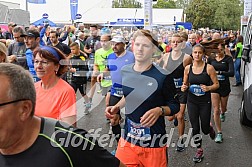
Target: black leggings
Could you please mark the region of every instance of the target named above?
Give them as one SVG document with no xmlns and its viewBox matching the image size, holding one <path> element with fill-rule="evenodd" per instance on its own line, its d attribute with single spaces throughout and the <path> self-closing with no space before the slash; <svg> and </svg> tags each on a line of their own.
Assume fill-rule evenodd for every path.
<svg viewBox="0 0 252 167">
<path fill-rule="evenodd" d="M 118 142 L 121 136 L 121 128 L 119 123 L 118 125 L 116 125 L 112 126 L 112 131 L 113 133 L 116 137 L 117 142 Z M 111 95 L 110 94 L 109 105 L 109 106 L 113 106 L 117 104 L 121 99 L 123 97 L 119 97 Z M 120 117 L 120 110 L 118 114 L 119 114 Z"/>
<path fill-rule="evenodd" d="M 203 103 L 196 103 L 188 101 L 187 104 L 188 112 L 191 125 L 193 129 L 193 136 L 201 134 L 200 133 L 200 128 L 202 131 L 205 135 L 209 134 L 210 130 L 211 111 L 211 101 L 210 101 Z M 196 139 L 195 142 L 195 143 L 199 149 L 201 147 L 202 139 L 200 140 Z M 200 125 L 201 122 L 201 127 Z M 200 122 L 199 120 L 200 118 Z"/>
</svg>

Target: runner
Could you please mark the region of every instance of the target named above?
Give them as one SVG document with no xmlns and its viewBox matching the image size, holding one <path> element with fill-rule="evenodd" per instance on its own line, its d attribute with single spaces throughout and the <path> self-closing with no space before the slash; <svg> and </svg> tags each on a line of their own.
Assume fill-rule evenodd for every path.
<svg viewBox="0 0 252 167">
<path fill-rule="evenodd" d="M 112 83 L 111 91 L 110 93 L 109 106 L 113 106 L 119 102 L 123 96 L 122 89 L 122 83 L 121 68 L 126 65 L 129 64 L 134 63 L 135 59 L 133 53 L 125 50 L 125 41 L 123 37 L 121 36 L 114 36 L 112 40 L 111 41 L 112 48 L 114 52 L 108 56 L 108 63 L 107 67 L 104 71 L 104 73 L 101 73 L 97 78 L 98 82 L 100 82 L 106 77 L 110 75 L 111 75 Z M 121 128 L 119 123 L 121 118 L 120 113 L 119 111 L 112 119 L 110 119 L 113 134 L 115 135 L 117 141 L 119 141 L 121 134 Z"/>
<path fill-rule="evenodd" d="M 119 102 L 113 106 L 106 107 L 106 116 L 109 118 L 113 118 L 125 104 L 126 106 L 125 123 L 124 130 L 124 134 L 120 140 L 117 149 L 116 156 L 127 166 L 154 167 L 167 167 L 168 161 L 167 154 L 165 122 L 164 116 L 173 115 L 179 111 L 179 103 L 174 98 L 175 92 L 175 88 L 173 80 L 170 75 L 166 75 L 164 70 L 159 67 L 152 64 L 151 58 L 155 52 L 158 46 L 158 42 L 153 37 L 149 30 L 138 30 L 134 35 L 133 39 L 134 41 L 134 48 L 135 64 L 126 65 L 122 70 L 122 78 L 124 98 Z"/>
<path fill-rule="evenodd" d="M 84 130 L 73 127 L 57 120 L 46 118 L 42 118 L 34 116 L 36 101 L 36 93 L 33 81 L 31 75 L 23 68 L 14 64 L 8 63 L 0 63 L 0 78 L 1 82 L 0 91 L 0 104 L 1 108 L 0 121 L 1 132 L 0 153 L 0 166 L 3 167 L 81 167 L 85 166 L 92 167 L 125 167 L 125 165 L 99 145 L 98 141 Z M 47 97 L 53 104 L 54 97 Z M 42 110 L 46 111 L 48 108 L 43 106 Z"/>
<path fill-rule="evenodd" d="M 59 77 L 65 73 L 67 66 L 59 64 L 60 60 L 66 59 L 63 53 L 59 49 L 48 46 L 42 46 L 44 47 L 39 47 L 34 50 L 34 66 L 37 76 L 42 80 L 36 83 L 35 82 L 35 87 L 37 96 L 36 101 L 35 115 L 39 116 L 52 118 L 60 120 L 70 124 L 76 125 L 76 100 L 75 93 L 72 87 L 66 82 Z"/>
<path fill-rule="evenodd" d="M 71 50 L 72 56 L 70 59 L 71 69 L 70 67 L 70 72 L 72 72 L 72 76 L 70 85 L 72 86 L 76 94 L 77 90 L 79 90 L 84 100 L 85 110 L 84 109 L 84 114 L 89 114 L 89 111 L 91 107 L 91 104 L 89 103 L 89 99 L 87 95 L 86 94 L 87 82 L 87 78 L 86 73 L 88 72 L 88 68 L 86 58 L 85 60 L 85 55 L 80 52 L 80 48 L 77 42 L 74 42 L 70 44 L 70 48 Z"/>
<path fill-rule="evenodd" d="M 194 142 L 197 147 L 197 151 L 193 159 L 194 162 L 201 162 L 204 156 L 202 146 L 202 137 L 200 134 L 200 128 L 205 135 L 209 134 L 212 140 L 215 138 L 215 133 L 213 128 L 210 124 L 211 114 L 211 96 L 210 91 L 216 90 L 220 86 L 217 79 L 216 72 L 212 65 L 206 64 L 203 59 L 203 56 L 205 52 L 203 45 L 196 44 L 193 48 L 192 56 L 194 60 L 192 65 L 186 66 L 184 73 L 184 82 L 181 89 L 184 93 L 188 88 L 189 90 L 188 92 L 187 105 L 189 117 L 193 131 L 193 136 Z M 210 85 L 210 81 L 214 82 Z"/>
<path fill-rule="evenodd" d="M 225 113 L 227 109 L 227 104 L 230 92 L 231 92 L 230 85 L 229 77 L 235 76 L 234 75 L 234 66 L 233 61 L 231 56 L 225 55 L 225 44 L 224 39 L 218 39 L 219 43 L 220 43 L 218 47 L 219 48 L 219 52 L 217 53 L 215 58 L 210 58 L 208 59 L 208 63 L 212 65 L 215 69 L 217 74 L 217 78 L 219 82 L 220 87 L 216 90 L 215 91 L 211 91 L 211 97 L 214 113 L 214 120 L 217 131 L 218 132 L 216 137 L 215 140 L 216 143 L 221 143 L 223 139 L 222 134 L 221 125 L 221 121 L 224 122 L 225 120 Z"/>
<path fill-rule="evenodd" d="M 107 64 L 107 59 L 109 54 L 113 53 L 113 48 L 112 50 L 111 44 L 110 42 L 111 38 L 110 34 L 104 34 L 102 35 L 101 36 L 100 41 L 102 48 L 98 49 L 95 53 L 94 70 L 92 76 L 97 76 L 97 74 L 102 73 L 103 73 L 106 68 Z M 103 96 L 107 94 L 107 93 L 110 89 L 111 85 L 112 85 L 111 76 L 108 76 L 102 80 L 101 81 L 101 92 Z M 99 91 L 98 93 L 100 93 Z"/>
<path fill-rule="evenodd" d="M 169 53 L 165 54 L 163 60 L 164 60 L 164 64 L 163 68 L 167 70 L 169 75 L 170 73 L 172 77 L 173 78 L 176 89 L 176 93 L 179 99 L 180 105 L 180 109 L 179 113 L 176 114 L 175 117 L 167 117 L 170 121 L 174 119 L 174 126 L 178 126 L 179 138 L 179 142 L 177 142 L 177 146 L 176 149 L 179 153 L 180 152 L 184 151 L 185 147 L 185 146 L 181 137 L 184 134 L 185 124 L 184 118 L 186 105 L 187 97 L 187 92 L 182 92 L 181 89 L 184 73 L 184 68 L 188 65 L 192 63 L 192 59 L 191 56 L 182 52 L 182 40 L 180 34 L 173 34 L 171 41 L 172 51 Z"/>
</svg>

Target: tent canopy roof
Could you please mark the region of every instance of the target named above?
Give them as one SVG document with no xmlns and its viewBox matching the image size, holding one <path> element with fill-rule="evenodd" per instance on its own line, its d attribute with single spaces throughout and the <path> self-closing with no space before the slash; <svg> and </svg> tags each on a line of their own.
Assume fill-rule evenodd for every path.
<svg viewBox="0 0 252 167">
<path fill-rule="evenodd" d="M 83 14 L 82 15 L 82 19 L 78 20 L 79 21 L 90 24 L 94 23 L 107 24 L 105 23 L 116 22 L 118 18 L 140 19 L 144 19 L 144 9 L 142 8 L 94 8 Z M 174 23 L 178 21 L 182 21 L 183 17 L 183 9 L 153 9 L 152 14 L 153 12 L 153 16 L 152 20 L 153 24 L 168 25 L 174 24 Z M 174 18 L 175 16 L 176 20 L 174 22 Z"/>
<path fill-rule="evenodd" d="M 48 19 L 43 18 L 41 19 L 40 19 L 32 23 L 33 25 L 37 26 L 41 25 L 39 26 L 43 26 L 45 22 L 46 23 L 47 21 L 47 24 L 48 22 L 51 27 L 56 27 L 56 24 Z"/>
</svg>

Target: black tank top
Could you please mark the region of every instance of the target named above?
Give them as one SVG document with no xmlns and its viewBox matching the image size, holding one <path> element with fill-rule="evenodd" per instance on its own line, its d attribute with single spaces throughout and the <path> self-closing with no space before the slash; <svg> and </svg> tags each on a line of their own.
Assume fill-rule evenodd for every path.
<svg viewBox="0 0 252 167">
<path fill-rule="evenodd" d="M 196 103 L 201 102 L 199 103 L 206 102 L 210 102 L 211 100 L 211 95 L 209 91 L 204 93 L 200 87 L 201 84 L 208 86 L 210 85 L 211 79 L 207 72 L 207 64 L 205 63 L 202 73 L 198 74 L 194 74 L 192 70 L 192 65 L 190 65 L 189 76 L 188 80 L 189 82 L 189 88 L 188 101 L 190 101 Z"/>
<path fill-rule="evenodd" d="M 174 82 L 176 89 L 180 90 L 183 82 L 184 72 L 183 60 L 184 60 L 185 53 L 181 53 L 181 55 L 177 60 L 173 60 L 172 57 L 171 52 L 168 58 L 168 62 L 166 68 L 166 69 L 168 72 L 168 74 L 171 74 L 172 78 L 173 76 Z"/>
</svg>

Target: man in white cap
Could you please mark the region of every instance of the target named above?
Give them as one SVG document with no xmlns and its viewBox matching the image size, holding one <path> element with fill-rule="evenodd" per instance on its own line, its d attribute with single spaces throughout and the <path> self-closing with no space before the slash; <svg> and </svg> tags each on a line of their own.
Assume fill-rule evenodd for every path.
<svg viewBox="0 0 252 167">
<path fill-rule="evenodd" d="M 111 41 L 111 45 L 114 52 L 109 55 L 107 59 L 107 66 L 103 73 L 98 76 L 97 78 L 98 82 L 102 82 L 100 81 L 105 77 L 110 75 L 111 76 L 112 84 L 110 92 L 109 104 L 107 105 L 112 106 L 116 104 L 120 101 L 123 96 L 122 87 L 122 83 L 121 68 L 124 66 L 135 62 L 135 59 L 133 53 L 129 51 L 125 50 L 125 39 L 121 36 L 117 36 L 116 34 Z M 112 131 L 116 138 L 117 142 L 119 141 L 121 133 L 121 128 L 119 123 L 121 118 L 120 113 L 119 111 L 114 117 L 114 118 L 110 120 L 112 128 Z"/>
</svg>

